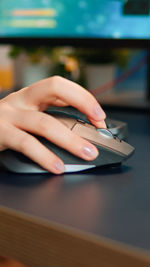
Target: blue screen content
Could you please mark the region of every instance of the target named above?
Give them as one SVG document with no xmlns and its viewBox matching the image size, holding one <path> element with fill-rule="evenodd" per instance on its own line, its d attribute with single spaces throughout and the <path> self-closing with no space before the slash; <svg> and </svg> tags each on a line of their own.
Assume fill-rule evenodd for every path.
<svg viewBox="0 0 150 267">
<path fill-rule="evenodd" d="M 9 37 L 35 37 L 58 38 L 96 38 L 131 39 L 150 39 L 150 0 L 137 0 L 137 2 L 132 0 L 127 1 L 123 0 L 0 0 L 0 37 L 6 38 Z"/>
</svg>

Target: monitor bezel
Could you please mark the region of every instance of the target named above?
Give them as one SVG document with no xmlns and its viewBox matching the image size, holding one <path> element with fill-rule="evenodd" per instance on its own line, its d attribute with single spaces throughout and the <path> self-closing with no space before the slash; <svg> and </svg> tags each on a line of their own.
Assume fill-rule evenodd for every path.
<svg viewBox="0 0 150 267">
<path fill-rule="evenodd" d="M 50 38 L 38 37 L 33 37 L 35 38 L 29 37 L 0 37 L 0 45 L 3 44 L 7 44 L 25 46 L 35 46 L 39 45 L 44 46 L 50 46 L 54 47 L 55 46 L 67 46 L 82 47 L 86 47 L 115 48 L 129 48 L 146 49 L 150 49 L 150 39 L 122 39 L 102 38 L 65 38 L 60 37 L 56 38 L 54 38 L 48 37 Z"/>
</svg>

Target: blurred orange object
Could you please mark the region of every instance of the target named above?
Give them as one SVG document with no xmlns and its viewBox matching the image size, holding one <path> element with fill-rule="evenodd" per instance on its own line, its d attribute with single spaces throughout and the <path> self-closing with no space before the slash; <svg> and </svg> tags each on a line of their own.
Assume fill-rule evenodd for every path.
<svg viewBox="0 0 150 267">
<path fill-rule="evenodd" d="M 3 70 L 0 66 L 0 91 L 3 90 L 7 90 L 12 89 L 14 81 L 13 72 L 13 68 L 9 67 L 10 68 L 3 68 Z"/>
<path fill-rule="evenodd" d="M 10 46 L 6 45 L 1 45 L 3 46 L 0 46 L 0 78 L 0 91 L 4 89 L 4 90 L 8 90 L 13 88 L 14 86 L 14 77 L 13 62 L 11 58 L 9 56 Z"/>
</svg>

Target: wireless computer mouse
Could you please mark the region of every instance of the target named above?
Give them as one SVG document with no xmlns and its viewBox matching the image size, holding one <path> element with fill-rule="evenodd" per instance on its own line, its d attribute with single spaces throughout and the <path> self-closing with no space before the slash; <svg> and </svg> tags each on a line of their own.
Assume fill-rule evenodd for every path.
<svg viewBox="0 0 150 267">
<path fill-rule="evenodd" d="M 90 124 L 88 120 L 82 116 L 79 117 L 79 112 L 77 118 L 76 112 L 72 111 L 72 113 L 66 113 L 64 109 L 50 109 L 45 112 L 52 114 L 54 116 L 73 132 L 86 139 L 95 145 L 99 151 L 99 156 L 95 160 L 91 161 L 87 161 L 75 156 L 67 151 L 55 145 L 49 141 L 42 137 L 36 136 L 42 143 L 57 155 L 64 161 L 65 165 L 65 172 L 73 172 L 85 170 L 91 168 L 98 166 L 113 165 L 119 164 L 121 163 L 132 155 L 135 149 L 130 145 L 117 137 L 108 129 L 99 129 L 94 126 Z M 47 171 L 42 168 L 37 164 L 22 154 L 18 152 L 9 149 L 0 153 L 0 162 L 4 167 L 10 171 L 21 173 L 43 173 Z"/>
<path fill-rule="evenodd" d="M 78 110 L 70 106 L 66 106 L 68 107 L 49 107 L 47 111 L 46 112 L 51 114 L 55 116 L 55 115 L 59 115 L 63 116 L 70 117 L 77 119 L 80 119 L 88 123 L 90 123 L 85 115 Z M 106 118 L 105 123 L 106 121 L 107 128 L 110 130 L 112 134 L 116 136 L 120 139 L 123 140 L 127 140 L 128 136 L 128 127 L 126 122 L 116 120 L 108 118 Z"/>
</svg>

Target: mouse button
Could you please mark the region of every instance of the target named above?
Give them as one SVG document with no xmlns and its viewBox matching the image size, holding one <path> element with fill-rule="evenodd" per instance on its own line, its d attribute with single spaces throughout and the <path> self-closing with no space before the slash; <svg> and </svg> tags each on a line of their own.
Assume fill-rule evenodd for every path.
<svg viewBox="0 0 150 267">
<path fill-rule="evenodd" d="M 114 137 L 111 131 L 107 129 L 102 128 L 98 128 L 97 130 L 99 134 L 104 136 L 105 137 L 110 139 L 114 139 Z"/>
<path fill-rule="evenodd" d="M 76 123 L 77 122 L 76 119 L 69 118 L 63 117 L 61 117 L 57 116 L 57 118 L 61 123 L 67 127 L 67 128 L 72 129 Z"/>
<path fill-rule="evenodd" d="M 87 125 L 79 123 L 76 123 L 73 129 L 73 132 L 80 136 L 84 138 L 92 141 L 96 143 L 99 143 L 101 138 L 100 137 L 99 133 L 97 131 L 94 126 L 90 125 L 87 126 Z"/>
<path fill-rule="evenodd" d="M 86 139 L 95 144 L 106 148 L 117 153 L 119 153 L 125 156 L 129 156 L 134 150 L 134 148 L 127 143 L 123 141 L 122 142 L 118 142 L 115 138 L 106 138 L 106 136 L 102 135 L 99 134 L 97 130 L 89 128 L 84 125 L 78 123 L 74 126 L 73 131 L 73 132 Z"/>
<path fill-rule="evenodd" d="M 94 130 L 98 129 L 95 127 L 95 126 L 88 123 L 85 123 L 85 126 Z"/>
</svg>

